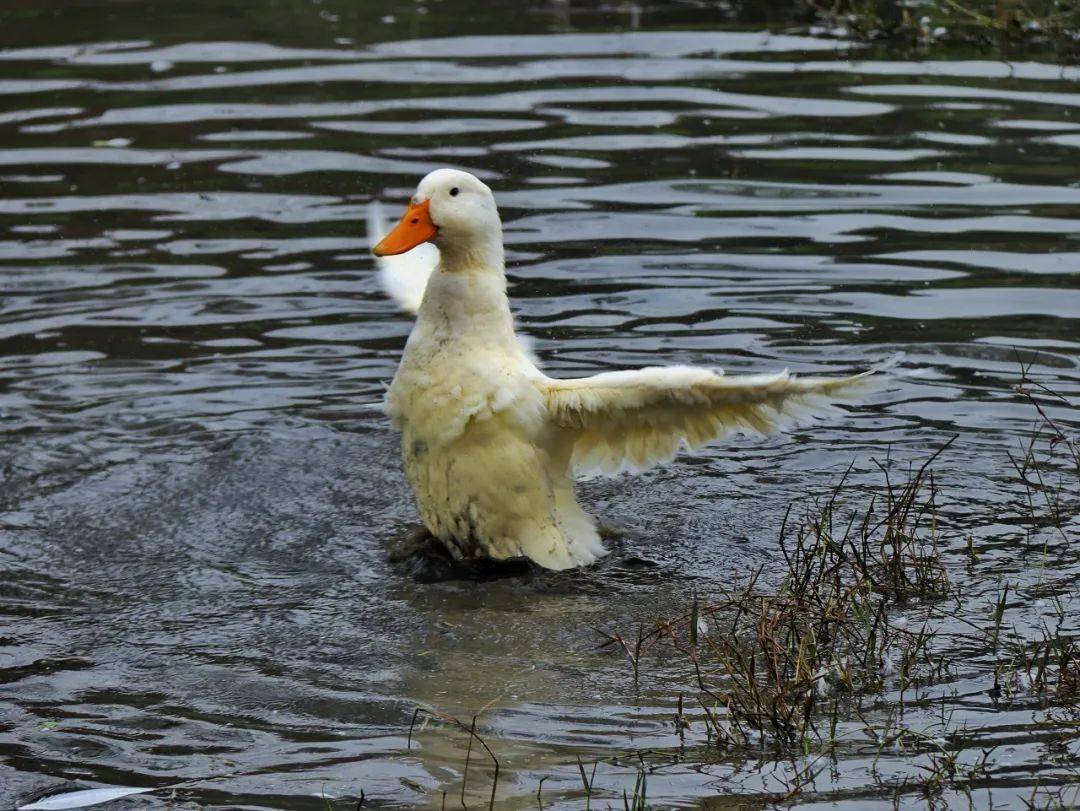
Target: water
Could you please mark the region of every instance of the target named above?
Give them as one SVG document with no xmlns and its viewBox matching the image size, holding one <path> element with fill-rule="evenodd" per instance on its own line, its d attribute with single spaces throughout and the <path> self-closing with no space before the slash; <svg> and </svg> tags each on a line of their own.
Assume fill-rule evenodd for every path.
<svg viewBox="0 0 1080 811">
<path fill-rule="evenodd" d="M 350 807 L 363 790 L 369 807 L 457 804 L 465 759 L 465 736 L 440 723 L 406 737 L 415 706 L 472 718 L 500 760 L 499 807 L 530 807 L 542 777 L 545 808 L 583 807 L 577 763 L 598 760 L 596 804 L 619 804 L 647 750 L 650 801 L 666 806 L 759 804 L 808 761 L 725 756 L 707 747 L 700 722 L 679 738 L 671 721 L 677 694 L 694 686 L 668 659 L 645 657 L 639 689 L 624 658 L 598 650 L 596 627 L 628 633 L 744 570 L 778 561 L 777 534 L 787 503 L 828 491 L 850 463 L 856 488 L 882 483 L 875 459 L 907 465 L 960 434 L 935 467 L 948 520 L 949 566 L 973 615 L 985 616 L 1003 578 L 1017 589 L 1006 622 L 1028 628 L 1047 610 L 1023 590 L 1041 584 L 1074 607 L 1080 562 L 1067 542 L 1025 555 L 1021 496 L 1007 454 L 1031 428 L 1034 412 L 1014 391 L 1021 358 L 1036 379 L 1064 396 L 1046 409 L 1074 431 L 1080 384 L 1080 118 L 1077 68 L 956 53 L 921 62 L 823 37 L 720 29 L 711 12 L 661 4 L 644 13 L 442 3 L 375 6 L 294 0 L 267 6 L 40 4 L 7 10 L 0 62 L 0 432 L 0 804 L 91 785 L 175 786 L 180 805 L 298 808 Z M 640 477 L 585 482 L 584 499 L 618 535 L 612 555 L 594 570 L 483 582 L 422 582 L 385 556 L 416 519 L 386 420 L 375 410 L 411 326 L 377 290 L 362 220 L 373 196 L 397 210 L 420 175 L 441 164 L 470 169 L 493 185 L 506 223 L 514 310 L 551 375 L 573 375 L 667 361 L 746 370 L 850 371 L 905 352 L 891 385 L 845 415 L 777 437 L 712 446 Z M 992 746 L 993 807 L 1020 807 L 1036 786 L 1075 781 L 1080 752 L 1075 730 L 1034 699 L 1002 705 L 989 698 L 994 657 L 975 648 L 949 681 L 912 710 L 915 724 L 952 713 L 950 746 L 969 762 Z M 918 774 L 925 759 L 852 738 L 800 800 L 866 809 L 889 793 L 870 784 L 873 767 L 894 783 Z M 472 753 L 468 802 L 485 806 L 492 774 L 478 745 Z M 146 808 L 170 804 L 165 792 L 118 803 Z M 961 549 L 969 532 L 982 558 L 969 568 Z"/>
</svg>

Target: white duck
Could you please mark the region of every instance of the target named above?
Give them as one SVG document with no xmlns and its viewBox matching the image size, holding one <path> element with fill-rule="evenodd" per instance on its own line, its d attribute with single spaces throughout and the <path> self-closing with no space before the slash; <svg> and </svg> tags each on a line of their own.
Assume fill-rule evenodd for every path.
<svg viewBox="0 0 1080 811">
<path fill-rule="evenodd" d="M 737 431 L 767 434 L 789 419 L 820 409 L 861 382 L 865 375 L 841 378 L 796 377 L 787 373 L 726 377 L 719 371 L 683 366 L 653 367 L 573 379 L 552 379 L 539 370 L 515 331 L 507 296 L 501 223 L 491 189 L 473 175 L 458 170 L 438 169 L 422 179 L 401 222 L 374 247 L 386 291 L 405 309 L 418 314 L 387 397 L 388 412 L 401 433 L 404 467 L 425 526 L 458 559 L 484 557 L 500 560 L 524 556 L 549 569 L 565 569 L 591 563 L 606 553 L 594 521 L 581 507 L 574 493 L 574 473 L 638 470 L 672 458 L 682 444 L 693 448 Z M 380 218 L 375 209 L 369 211 L 369 236 L 381 235 Z"/>
</svg>

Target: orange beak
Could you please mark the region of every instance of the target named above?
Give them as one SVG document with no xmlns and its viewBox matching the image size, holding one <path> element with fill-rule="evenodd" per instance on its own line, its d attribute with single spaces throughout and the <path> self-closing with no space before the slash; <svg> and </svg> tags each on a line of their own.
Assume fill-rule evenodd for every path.
<svg viewBox="0 0 1080 811">
<path fill-rule="evenodd" d="M 418 204 L 410 204 L 401 220 L 372 250 L 377 257 L 402 254 L 435 237 L 437 233 L 437 228 L 431 219 L 429 211 L 430 199 Z"/>
</svg>

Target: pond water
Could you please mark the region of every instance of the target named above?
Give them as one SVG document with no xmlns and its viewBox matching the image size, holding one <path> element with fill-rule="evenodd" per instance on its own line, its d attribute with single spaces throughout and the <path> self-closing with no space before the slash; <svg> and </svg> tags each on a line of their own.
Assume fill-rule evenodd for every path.
<svg viewBox="0 0 1080 811">
<path fill-rule="evenodd" d="M 598 649 L 599 629 L 629 633 L 756 566 L 779 572 L 777 536 L 787 505 L 828 491 L 850 465 L 855 489 L 879 486 L 886 457 L 902 469 L 959 435 L 935 464 L 949 570 L 973 616 L 985 617 L 1005 581 L 1014 587 L 1005 624 L 1035 626 L 1046 609 L 1032 589 L 1058 594 L 1074 624 L 1080 551 L 1068 543 L 1030 541 L 1010 455 L 1032 428 L 1035 412 L 1015 391 L 1021 359 L 1037 381 L 1060 394 L 1044 407 L 1061 426 L 1080 428 L 1080 70 L 1032 60 L 1004 63 L 965 53 L 915 61 L 833 38 L 731 28 L 680 4 L 583 14 L 562 3 L 528 13 L 514 4 L 282 2 L 268 4 L 49 2 L 7 8 L 0 45 L 0 807 L 57 791 L 105 785 L 179 787 L 117 804 L 309 809 L 414 806 L 459 806 L 467 740 L 444 722 L 407 734 L 416 706 L 471 719 L 499 760 L 498 808 L 543 806 L 584 807 L 579 761 L 597 766 L 593 807 L 619 806 L 647 762 L 649 801 L 663 807 L 757 807 L 781 788 L 800 759 L 731 757 L 710 749 L 700 722 L 680 736 L 671 722 L 678 693 L 694 689 L 665 663 L 645 656 L 638 687 L 624 657 Z M 377 408 L 411 325 L 378 290 L 362 219 L 372 198 L 396 212 L 422 174 L 444 164 L 470 169 L 493 186 L 506 224 L 513 306 L 548 372 L 556 377 L 673 361 L 747 371 L 849 372 L 904 352 L 888 386 L 842 414 L 766 440 L 739 439 L 689 454 L 644 476 L 585 481 L 582 498 L 616 533 L 611 556 L 590 570 L 487 581 L 425 582 L 386 554 L 416 520 L 391 429 Z M 978 805 L 1017 809 L 1038 788 L 1077 780 L 1078 731 L 1035 700 L 993 701 L 993 656 L 977 649 L 911 712 L 915 720 L 953 719 L 948 746 L 970 761 L 993 748 Z M 870 784 L 873 767 L 893 786 L 920 774 L 920 758 L 854 739 L 793 803 L 892 808 L 891 789 Z M 467 789 L 469 807 L 486 807 L 493 771 L 474 746 Z M 980 556 L 974 568 L 962 552 L 968 535 Z M 922 804 L 914 788 L 899 803 Z"/>
</svg>

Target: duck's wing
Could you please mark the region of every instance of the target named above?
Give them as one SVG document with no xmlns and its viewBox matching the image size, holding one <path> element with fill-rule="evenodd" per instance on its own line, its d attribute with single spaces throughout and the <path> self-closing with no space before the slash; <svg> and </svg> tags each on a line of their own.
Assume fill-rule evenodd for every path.
<svg viewBox="0 0 1080 811">
<path fill-rule="evenodd" d="M 552 419 L 572 444 L 572 459 L 575 471 L 612 473 L 624 470 L 640 470 L 672 458 L 682 445 L 692 448 L 737 432 L 765 435 L 790 422 L 827 411 L 835 402 L 851 398 L 866 382 L 871 372 L 843 378 L 799 377 L 786 372 L 747 376 L 727 376 L 709 369 L 679 366 L 602 373 L 591 377 L 559 380 L 543 376 L 534 382 L 545 398 Z"/>
<path fill-rule="evenodd" d="M 438 265 L 439 257 L 437 248 L 425 242 L 407 253 L 394 256 L 376 257 L 376 264 L 382 289 L 403 310 L 414 315 L 418 312 L 429 277 Z M 367 208 L 367 234 L 372 247 L 385 236 L 389 229 L 380 204 L 374 200 Z"/>
</svg>

